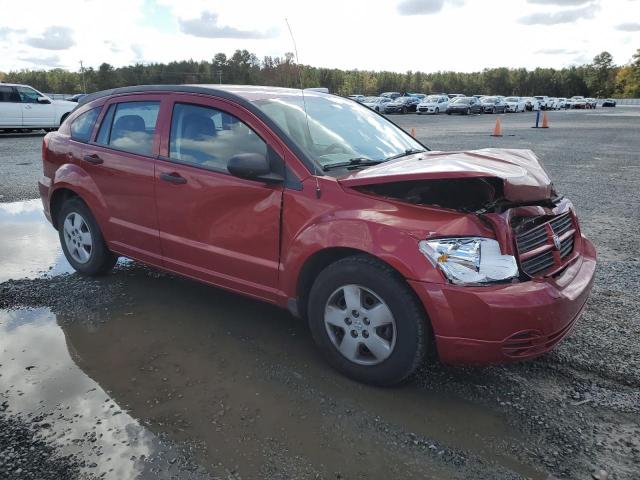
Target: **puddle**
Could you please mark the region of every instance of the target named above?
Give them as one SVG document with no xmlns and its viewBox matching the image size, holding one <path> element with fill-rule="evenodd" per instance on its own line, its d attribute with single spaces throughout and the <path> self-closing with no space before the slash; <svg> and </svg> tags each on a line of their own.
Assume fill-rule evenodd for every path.
<svg viewBox="0 0 640 480">
<path fill-rule="evenodd" d="M 5 203 L 0 203 L 0 283 L 9 279 L 33 278 L 46 273 L 54 275 L 72 271 L 61 250 L 57 231 L 51 226 L 44 216 L 41 200 L 36 199 L 28 201 Z"/>
<path fill-rule="evenodd" d="M 440 392 L 428 391 L 411 384 L 395 389 L 372 388 L 350 381 L 330 369 L 315 348 L 305 325 L 280 309 L 181 278 L 162 274 L 129 262 L 112 274 L 91 283 L 86 290 L 77 275 L 51 280 L 68 300 L 55 303 L 54 312 L 48 309 L 0 311 L 0 397 L 7 397 L 12 412 L 35 414 L 42 411 L 54 412 L 62 420 L 51 423 L 63 452 L 78 453 L 108 478 L 146 478 L 160 452 L 176 455 L 158 439 L 166 436 L 180 445 L 191 442 L 201 446 L 193 451 L 197 461 L 211 473 L 238 478 L 475 478 L 488 472 L 514 472 L 528 478 L 547 478 L 541 472 L 510 455 L 508 445 L 525 442 L 500 413 Z M 60 251 L 57 234 L 45 220 L 38 200 L 0 205 L 0 280 L 69 272 L 69 266 Z M 85 443 L 72 440 L 96 432 L 98 446 L 87 450 Z M 100 292 L 108 292 L 109 298 L 102 300 Z"/>
<path fill-rule="evenodd" d="M 46 308 L 32 310 L 0 311 L 0 398 L 8 404 L 7 414 L 18 414 L 23 418 L 39 418 L 41 422 L 48 424 L 46 438 L 53 442 L 62 455 L 76 455 L 84 460 L 84 472 L 106 480 L 160 478 L 169 478 L 170 473 L 176 474 L 177 467 L 166 468 L 164 457 L 174 458 L 179 454 L 164 446 L 157 436 L 150 432 L 120 406 L 101 386 L 80 370 L 72 358 L 73 352 L 68 346 L 63 332 L 56 323 L 55 316 Z M 158 471 L 164 471 L 167 475 L 158 475 Z"/>
</svg>

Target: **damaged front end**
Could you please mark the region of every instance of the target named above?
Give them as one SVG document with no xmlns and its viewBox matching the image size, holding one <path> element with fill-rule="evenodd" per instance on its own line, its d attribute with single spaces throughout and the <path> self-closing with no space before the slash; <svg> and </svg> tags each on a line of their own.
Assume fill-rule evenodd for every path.
<svg viewBox="0 0 640 480">
<path fill-rule="evenodd" d="M 581 247 L 581 236 L 577 219 L 570 201 L 557 194 L 543 168 L 531 151 L 522 151 L 489 149 L 475 152 L 431 152 L 389 165 L 374 167 L 340 180 L 342 184 L 368 195 L 372 195 L 417 206 L 453 210 L 463 215 L 472 215 L 494 231 L 498 249 L 481 239 L 470 237 L 451 237 L 450 233 L 433 232 L 421 242 L 421 248 L 427 257 L 440 268 L 451 283 L 480 284 L 526 280 L 557 275 L 571 264 L 579 255 Z M 481 247 L 492 255 L 491 260 L 481 264 Z M 448 163 L 452 167 L 448 170 L 444 168 Z M 513 267 L 507 257 L 514 260 Z"/>
</svg>

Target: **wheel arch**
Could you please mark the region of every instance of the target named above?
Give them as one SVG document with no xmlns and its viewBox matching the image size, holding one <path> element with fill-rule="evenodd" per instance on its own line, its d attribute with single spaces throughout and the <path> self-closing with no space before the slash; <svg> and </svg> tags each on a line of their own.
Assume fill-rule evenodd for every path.
<svg viewBox="0 0 640 480">
<path fill-rule="evenodd" d="M 68 200 L 72 198 L 78 198 L 86 204 L 86 203 L 78 193 L 70 188 L 63 187 L 57 189 L 52 193 L 49 204 L 50 211 L 51 217 L 51 222 L 53 226 L 56 230 L 59 228 L 58 221 L 59 214 L 63 204 Z"/>
</svg>

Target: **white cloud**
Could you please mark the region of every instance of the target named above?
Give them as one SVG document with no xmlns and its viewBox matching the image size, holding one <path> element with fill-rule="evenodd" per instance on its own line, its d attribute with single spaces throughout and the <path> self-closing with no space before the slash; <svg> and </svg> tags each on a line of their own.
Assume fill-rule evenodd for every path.
<svg viewBox="0 0 640 480">
<path fill-rule="evenodd" d="M 640 19 L 640 1 L 606 0 L 594 16 L 582 8 L 592 8 L 594 3 L 569 4 L 564 0 L 543 4 L 526 0 L 491 0 L 462 2 L 458 0 L 413 0 L 414 14 L 401 15 L 401 5 L 408 6 L 404 0 L 327 0 L 312 7 L 298 0 L 272 0 L 268 2 L 245 0 L 158 0 L 120 0 L 65 0 L 65 8 L 50 8 L 50 3 L 43 0 L 32 0 L 28 17 L 19 3 L 9 2 L 3 8 L 0 24 L 0 71 L 39 66 L 29 61 L 47 57 L 42 49 L 29 45 L 27 39 L 40 36 L 51 26 L 71 28 L 75 45 L 55 52 L 62 66 L 78 71 L 80 60 L 96 69 L 103 61 L 117 66 L 140 62 L 184 60 L 210 60 L 218 51 L 230 55 L 237 49 L 247 49 L 261 58 L 266 55 L 281 56 L 294 49 L 283 18 L 288 18 L 296 38 L 301 62 L 321 67 L 350 68 L 405 72 L 409 70 L 433 71 L 442 70 L 475 71 L 497 66 L 534 68 L 538 66 L 559 68 L 573 63 L 576 57 L 591 58 L 603 50 L 610 51 L 619 65 L 628 62 L 638 45 L 637 41 L 626 42 L 617 27 L 626 19 Z M 418 6 L 436 8 L 441 2 L 443 7 L 431 14 L 419 14 Z M 497 18 L 501 24 L 491 28 L 478 28 L 485 22 L 496 23 Z M 517 20 L 536 14 L 525 26 Z M 544 53 L 550 49 L 566 49 L 564 53 Z M 622 30 L 634 38 L 635 31 Z M 211 12 L 203 21 L 203 12 Z"/>
<path fill-rule="evenodd" d="M 29 37 L 26 39 L 26 43 L 31 46 L 42 49 L 55 50 L 64 50 L 72 47 L 75 43 L 73 36 L 73 31 L 70 27 L 55 26 L 51 26 L 44 31 L 42 35 L 38 36 Z"/>
</svg>

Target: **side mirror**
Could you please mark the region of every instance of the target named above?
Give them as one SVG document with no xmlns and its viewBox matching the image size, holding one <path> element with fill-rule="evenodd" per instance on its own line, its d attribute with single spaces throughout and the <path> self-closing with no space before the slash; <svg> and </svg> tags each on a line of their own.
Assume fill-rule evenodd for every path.
<svg viewBox="0 0 640 480">
<path fill-rule="evenodd" d="M 256 153 L 241 153 L 233 156 L 229 161 L 227 167 L 229 173 L 240 178 L 261 181 L 268 183 L 280 183 L 285 180 L 280 174 L 273 172 L 269 160 L 264 155 Z"/>
<path fill-rule="evenodd" d="M 37 96 L 37 103 L 44 104 L 50 104 L 51 102 L 49 98 L 43 96 L 39 96 L 38 98 Z"/>
</svg>

